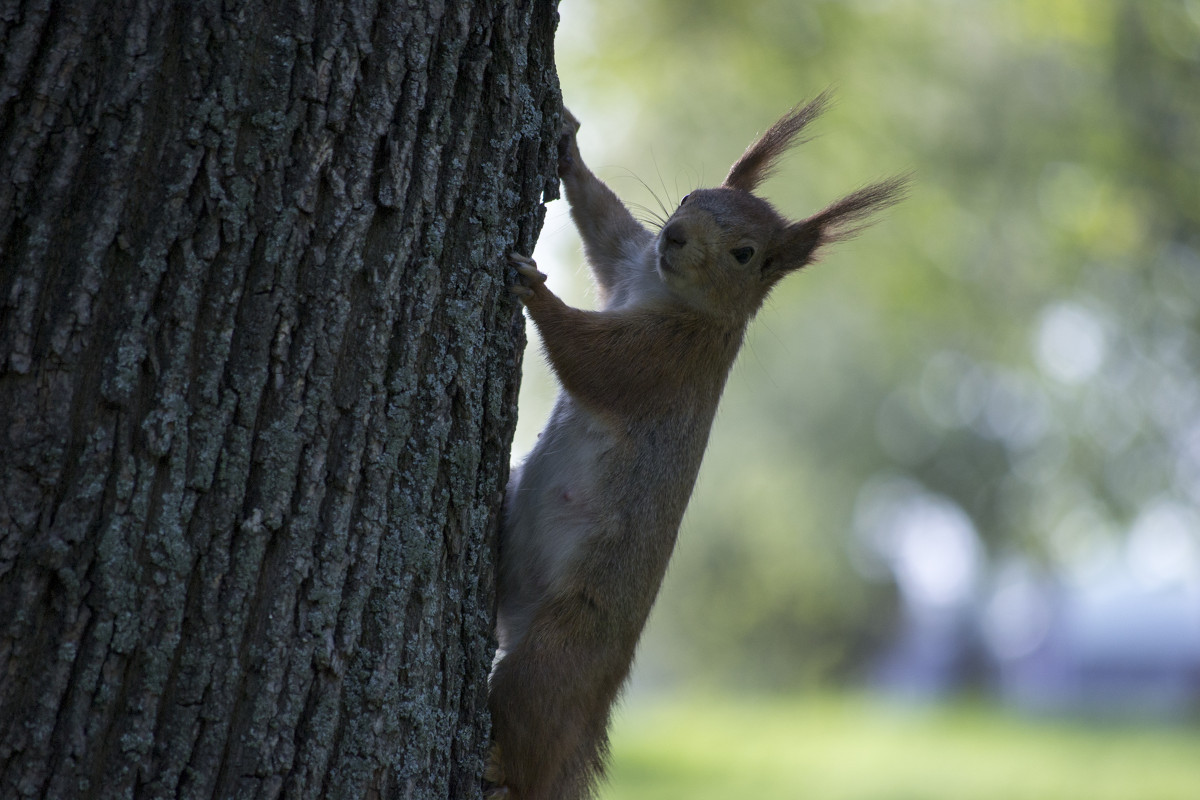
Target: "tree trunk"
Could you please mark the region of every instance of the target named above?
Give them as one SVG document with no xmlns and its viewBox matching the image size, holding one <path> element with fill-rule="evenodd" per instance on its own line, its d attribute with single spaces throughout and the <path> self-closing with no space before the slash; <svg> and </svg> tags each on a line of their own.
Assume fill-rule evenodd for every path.
<svg viewBox="0 0 1200 800">
<path fill-rule="evenodd" d="M 507 469 L 524 328 L 508 292 L 507 251 L 530 250 L 541 223 L 540 196 L 552 196 L 559 98 L 552 60 L 555 2 L 294 2 L 280 12 L 267 3 L 76 0 L 0 3 L 0 797 L 476 797 L 487 747 L 486 678 L 492 653 L 493 542 Z"/>
</svg>

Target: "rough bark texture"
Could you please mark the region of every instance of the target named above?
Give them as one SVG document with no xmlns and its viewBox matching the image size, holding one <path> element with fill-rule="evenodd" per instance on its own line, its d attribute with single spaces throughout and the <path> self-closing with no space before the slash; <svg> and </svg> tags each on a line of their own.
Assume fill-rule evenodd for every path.
<svg viewBox="0 0 1200 800">
<path fill-rule="evenodd" d="M 552 60 L 554 2 L 265 2 L 78 0 L 0 4 L 0 797 L 475 797 L 487 745 L 486 678 L 491 656 L 493 535 L 508 465 L 522 333 L 504 254 L 530 249 L 541 222 L 539 195 L 554 192 L 553 164 L 559 102 Z"/>
</svg>

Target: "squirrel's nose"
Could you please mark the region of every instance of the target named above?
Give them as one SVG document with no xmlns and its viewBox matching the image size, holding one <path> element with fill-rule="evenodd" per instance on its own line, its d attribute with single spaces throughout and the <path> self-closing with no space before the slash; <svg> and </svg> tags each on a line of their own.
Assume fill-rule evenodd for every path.
<svg viewBox="0 0 1200 800">
<path fill-rule="evenodd" d="M 669 246 L 675 248 L 682 248 L 687 242 L 687 236 L 683 225 L 680 222 L 676 221 L 668 224 L 662 231 L 662 237 Z"/>
</svg>

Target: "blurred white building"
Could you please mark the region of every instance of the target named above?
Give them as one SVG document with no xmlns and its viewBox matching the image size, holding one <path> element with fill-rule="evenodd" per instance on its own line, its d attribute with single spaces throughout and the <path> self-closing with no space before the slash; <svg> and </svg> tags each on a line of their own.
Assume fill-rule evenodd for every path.
<svg viewBox="0 0 1200 800">
<path fill-rule="evenodd" d="M 873 678 L 885 690 L 908 695 L 937 696 L 971 685 L 991 686 L 1004 701 L 1033 712 L 1182 717 L 1200 714 L 1200 525 L 1194 512 L 1168 501 L 1151 505 L 1133 524 L 1123 553 L 1115 548 L 1090 548 L 1059 574 L 1047 574 L 1018 559 L 1003 565 L 988 564 L 970 518 L 948 499 L 931 494 L 907 479 L 887 478 L 867 487 L 860 497 L 856 525 L 869 569 L 887 569 L 899 589 L 903 607 L 896 638 L 874 667 Z"/>
</svg>

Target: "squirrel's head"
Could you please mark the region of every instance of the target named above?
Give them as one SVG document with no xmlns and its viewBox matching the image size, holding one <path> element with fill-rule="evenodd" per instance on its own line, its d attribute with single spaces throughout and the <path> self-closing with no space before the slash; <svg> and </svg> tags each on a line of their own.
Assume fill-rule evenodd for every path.
<svg viewBox="0 0 1200 800">
<path fill-rule="evenodd" d="M 686 195 L 661 230 L 656 241 L 656 266 L 664 283 L 690 304 L 710 311 L 748 318 L 757 310 L 773 286 L 785 276 L 814 261 L 821 247 L 857 234 L 872 213 L 900 200 L 906 181 L 898 178 L 862 188 L 806 219 L 793 221 L 783 217 L 767 202 L 753 193 L 807 124 L 817 117 L 829 102 L 825 92 L 806 105 L 795 108 L 759 137 L 733 165 L 721 187 L 698 190 Z"/>
</svg>

